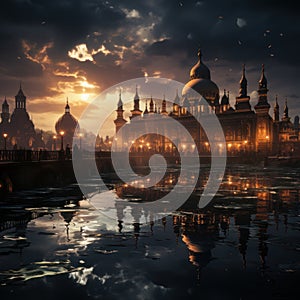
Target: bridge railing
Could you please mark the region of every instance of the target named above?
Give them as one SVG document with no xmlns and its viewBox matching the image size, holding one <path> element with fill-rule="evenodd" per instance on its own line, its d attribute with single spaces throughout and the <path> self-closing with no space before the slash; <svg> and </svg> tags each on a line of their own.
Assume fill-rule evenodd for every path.
<svg viewBox="0 0 300 300">
<path fill-rule="evenodd" d="M 24 150 L 18 149 L 20 150 L 0 150 L 0 161 L 12 162 L 17 161 L 31 161 L 52 160 L 60 160 L 71 159 L 71 153 L 67 155 L 64 151 L 58 151 L 36 150 Z"/>
</svg>

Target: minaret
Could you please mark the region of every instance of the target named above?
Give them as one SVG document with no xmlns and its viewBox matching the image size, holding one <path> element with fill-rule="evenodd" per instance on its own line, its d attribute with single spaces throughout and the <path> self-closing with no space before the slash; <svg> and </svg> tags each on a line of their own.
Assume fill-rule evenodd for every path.
<svg viewBox="0 0 300 300">
<path fill-rule="evenodd" d="M 120 90 L 119 96 L 119 100 L 117 106 L 117 111 L 116 109 L 117 114 L 117 118 L 114 121 L 116 128 L 116 134 L 122 126 L 127 122 L 124 118 L 123 115 L 124 112 L 123 107 L 123 103 L 121 97 L 121 92 Z"/>
<path fill-rule="evenodd" d="M 272 152 L 276 150 L 276 129 L 274 132 L 273 120 L 269 114 L 270 105 L 268 102 L 267 95 L 268 91 L 267 84 L 267 80 L 264 73 L 265 69 L 263 64 L 262 67 L 261 76 L 259 81 L 258 96 L 258 101 L 254 108 L 256 113 L 257 118 L 256 127 L 256 151 L 260 152 L 262 155 L 269 156 Z"/>
<path fill-rule="evenodd" d="M 166 108 L 166 105 L 165 94 L 162 102 L 162 107 L 161 114 L 164 115 L 168 115 Z"/>
<path fill-rule="evenodd" d="M 276 94 L 274 109 L 274 121 L 277 122 L 279 121 L 279 107 L 277 97 L 277 96 Z"/>
<path fill-rule="evenodd" d="M 136 87 L 136 93 L 134 97 L 134 107 L 132 111 L 131 109 L 131 114 L 130 119 L 131 119 L 137 116 L 141 116 L 142 112 L 139 107 L 139 104 L 140 98 L 139 98 L 137 86 Z"/>
<path fill-rule="evenodd" d="M 286 98 L 284 110 L 283 114 L 282 121 L 290 121 L 289 113 L 287 104 L 287 100 Z"/>
<path fill-rule="evenodd" d="M 154 104 L 153 100 L 151 95 L 150 103 L 149 107 L 150 105 L 150 109 L 149 113 L 154 113 Z"/>
<path fill-rule="evenodd" d="M 26 97 L 23 92 L 22 89 L 21 83 L 20 82 L 20 87 L 18 93 L 15 97 L 15 108 L 18 109 L 22 109 L 26 110 Z"/>
<path fill-rule="evenodd" d="M 245 111 L 251 111 L 250 98 L 247 94 L 247 80 L 245 74 L 245 63 L 243 66 L 242 72 L 242 76 L 239 82 L 240 86 L 239 91 L 239 95 L 240 96 L 236 97 L 236 102 L 235 107 L 238 112 Z"/>
<path fill-rule="evenodd" d="M 2 122 L 0 123 L 9 123 L 10 114 L 9 111 L 9 105 L 6 99 L 6 96 L 5 99 L 2 105 L 2 109 L 1 116 Z"/>
<path fill-rule="evenodd" d="M 149 113 L 148 108 L 147 99 L 146 101 L 144 113 L 144 115 Z"/>
<path fill-rule="evenodd" d="M 261 114 L 267 114 L 269 113 L 270 105 L 268 102 L 267 95 L 268 90 L 267 85 L 267 80 L 264 73 L 265 72 L 264 63 L 262 66 L 261 77 L 259 81 L 258 96 L 258 102 L 255 106 L 255 109 L 256 113 Z"/>
</svg>

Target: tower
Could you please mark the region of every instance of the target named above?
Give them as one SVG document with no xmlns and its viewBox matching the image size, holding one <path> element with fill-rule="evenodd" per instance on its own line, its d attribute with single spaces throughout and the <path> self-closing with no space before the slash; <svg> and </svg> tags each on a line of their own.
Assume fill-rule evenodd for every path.
<svg viewBox="0 0 300 300">
<path fill-rule="evenodd" d="M 141 116 L 142 112 L 139 107 L 139 104 L 140 98 L 139 98 L 137 86 L 136 87 L 136 93 L 134 97 L 134 107 L 132 111 L 131 109 L 131 114 L 130 119 L 131 119 L 137 116 Z"/>
<path fill-rule="evenodd" d="M 285 101 L 284 113 L 283 111 L 282 121 L 290 121 L 289 112 L 288 106 L 287 103 L 287 98 Z"/>
<path fill-rule="evenodd" d="M 255 110 L 257 114 L 267 114 L 269 113 L 270 105 L 268 102 L 267 95 L 268 91 L 267 84 L 267 80 L 265 76 L 265 68 L 263 63 L 262 67 L 261 76 L 259 81 L 258 96 L 258 102 L 255 106 Z"/>
<path fill-rule="evenodd" d="M 150 103 L 149 107 L 150 107 L 149 113 L 154 113 L 154 103 L 151 95 Z"/>
<path fill-rule="evenodd" d="M 161 114 L 163 115 L 167 115 L 168 114 L 166 109 L 166 105 L 165 94 L 162 102 L 162 107 Z"/>
<path fill-rule="evenodd" d="M 245 74 L 245 63 L 243 66 L 241 80 L 240 78 L 239 85 L 240 83 L 239 94 L 237 98 L 236 96 L 236 103 L 235 105 L 236 111 L 240 112 L 245 111 L 251 111 L 250 98 L 247 94 L 247 80 Z"/>
<path fill-rule="evenodd" d="M 227 97 L 226 92 L 226 91 L 224 88 L 224 95 L 222 96 L 221 103 L 221 112 L 224 112 L 228 110 L 229 106 L 229 93 Z"/>
<path fill-rule="evenodd" d="M 119 96 L 119 100 L 117 106 L 117 111 L 116 109 L 117 114 L 117 118 L 114 121 L 116 128 L 116 134 L 122 126 L 127 122 L 124 118 L 123 115 L 124 112 L 123 107 L 123 103 L 121 97 L 121 92 L 120 90 Z"/>
<path fill-rule="evenodd" d="M 269 155 L 272 151 L 271 146 L 273 143 L 273 121 L 269 114 L 270 105 L 268 102 L 267 95 L 268 91 L 267 84 L 267 80 L 265 76 L 265 69 L 264 64 L 262 65 L 261 76 L 259 81 L 258 92 L 258 101 L 254 108 L 256 112 L 257 117 L 256 136 L 256 150 L 264 155 Z"/>
<path fill-rule="evenodd" d="M 22 87 L 20 82 L 20 87 L 18 93 L 15 97 L 15 108 L 18 109 L 22 109 L 26 110 L 26 97 L 23 92 Z"/>
<path fill-rule="evenodd" d="M 2 105 L 2 109 L 1 116 L 2 122 L 0 123 L 4 123 L 8 124 L 9 122 L 10 115 L 9 110 L 9 105 L 6 99 L 6 96 L 5 99 Z"/>
</svg>

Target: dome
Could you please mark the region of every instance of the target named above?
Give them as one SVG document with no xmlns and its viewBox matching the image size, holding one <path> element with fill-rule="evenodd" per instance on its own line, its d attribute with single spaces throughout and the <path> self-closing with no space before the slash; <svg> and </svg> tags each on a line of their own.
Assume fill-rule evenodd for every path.
<svg viewBox="0 0 300 300">
<path fill-rule="evenodd" d="M 55 129 L 58 135 L 61 132 L 59 131 L 64 131 L 66 136 L 67 135 L 73 136 L 75 130 L 78 123 L 76 119 L 74 118 L 70 112 L 70 107 L 68 101 L 68 99 L 65 108 L 65 112 L 58 120 L 55 125 Z"/>
<path fill-rule="evenodd" d="M 219 100 L 219 89 L 218 87 L 213 81 L 205 79 L 192 79 L 185 85 L 182 91 L 182 95 L 187 97 L 190 98 L 196 92 L 202 96 L 207 100 L 214 103 Z"/>
<path fill-rule="evenodd" d="M 74 131 L 77 125 L 77 120 L 69 113 L 65 113 L 64 115 L 59 118 L 55 125 L 55 128 L 58 134 L 61 131 L 69 132 Z"/>
<path fill-rule="evenodd" d="M 198 52 L 198 57 L 199 59 L 196 65 L 191 69 L 190 74 L 190 80 L 184 87 L 182 91 L 182 97 L 188 97 L 189 100 L 194 100 L 199 98 L 199 94 L 207 100 L 211 105 L 215 105 L 219 104 L 219 89 L 217 85 L 212 81 L 211 82 L 210 71 L 206 65 L 202 61 L 202 54 L 200 50 Z"/>
<path fill-rule="evenodd" d="M 200 50 L 198 52 L 198 57 L 199 59 L 195 66 L 193 67 L 192 68 L 190 72 L 190 78 L 193 79 L 201 78 L 210 80 L 210 71 L 206 65 L 202 62 L 202 54 Z"/>
</svg>

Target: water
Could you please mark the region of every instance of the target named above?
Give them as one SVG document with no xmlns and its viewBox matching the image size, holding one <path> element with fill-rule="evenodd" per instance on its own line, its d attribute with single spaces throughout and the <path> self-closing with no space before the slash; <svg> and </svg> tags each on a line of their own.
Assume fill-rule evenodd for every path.
<svg viewBox="0 0 300 300">
<path fill-rule="evenodd" d="M 117 211 L 115 217 L 97 209 L 97 203 L 82 199 L 76 184 L 65 188 L 41 189 L 12 194 L 8 202 L 0 203 L 0 287 L 1 299 L 182 299 L 188 297 L 192 299 L 286 299 L 297 298 L 300 269 L 300 223 L 299 200 L 300 174 L 298 169 L 257 168 L 246 166 L 236 166 L 228 169 L 220 189 L 213 202 L 205 209 L 198 209 L 193 198 L 178 211 L 162 219 L 145 218 L 144 224 L 130 223 L 126 218 L 127 210 L 123 209 L 123 222 L 119 222 L 121 210 Z M 126 187 L 111 181 L 112 190 L 105 192 L 100 196 L 108 199 L 116 197 L 116 193 L 130 196 L 129 200 L 138 200 L 132 191 L 128 192 Z M 168 191 L 169 185 L 165 184 L 164 188 Z"/>
</svg>

